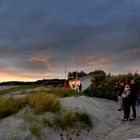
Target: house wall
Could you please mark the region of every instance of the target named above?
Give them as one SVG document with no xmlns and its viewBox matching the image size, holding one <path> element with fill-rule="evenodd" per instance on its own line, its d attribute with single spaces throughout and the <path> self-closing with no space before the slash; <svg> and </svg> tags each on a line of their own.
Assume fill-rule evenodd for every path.
<svg viewBox="0 0 140 140">
<path fill-rule="evenodd" d="M 81 79 L 82 89 L 82 91 L 86 89 L 90 86 L 92 82 L 91 81 L 91 77 L 86 77 L 88 78 Z"/>
</svg>

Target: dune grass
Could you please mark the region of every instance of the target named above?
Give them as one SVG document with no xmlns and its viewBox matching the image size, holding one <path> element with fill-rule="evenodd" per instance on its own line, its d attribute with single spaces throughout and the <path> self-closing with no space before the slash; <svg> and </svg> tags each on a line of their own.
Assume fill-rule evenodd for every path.
<svg viewBox="0 0 140 140">
<path fill-rule="evenodd" d="M 59 110 L 60 108 L 60 104 L 58 99 L 55 95 L 49 94 L 30 94 L 32 95 L 28 95 L 27 98 L 26 96 L 27 102 L 31 107 L 32 108 L 34 109 L 35 114 L 38 114 L 43 113 L 48 111 L 50 112 L 54 112 Z"/>
<path fill-rule="evenodd" d="M 53 94 L 56 95 L 56 96 L 61 98 L 73 96 L 80 96 L 85 94 L 82 92 L 76 92 L 76 91 L 69 88 L 65 89 L 64 87 L 58 88 L 43 88 L 42 86 L 42 90 L 41 88 L 40 92 L 49 94 Z"/>
<path fill-rule="evenodd" d="M 79 122 L 83 124 L 82 125 L 83 127 L 87 127 L 91 128 L 92 126 L 92 121 L 89 114 L 85 112 L 75 112 L 76 117 Z"/>
<path fill-rule="evenodd" d="M 2 100 L 0 100 L 0 118 L 3 118 L 18 112 L 21 108 L 25 107 L 26 103 L 26 99 L 24 98 L 20 98 L 16 99 L 12 98 L 6 98 Z"/>
<path fill-rule="evenodd" d="M 76 117 L 74 113 L 69 111 L 63 111 L 61 112 L 60 112 L 55 116 L 53 122 L 54 120 L 54 125 L 57 125 L 55 126 L 62 129 L 73 128 L 76 121 Z"/>
<path fill-rule="evenodd" d="M 44 119 L 44 123 L 46 126 L 59 128 L 63 130 L 72 129 L 80 129 L 91 128 L 92 126 L 92 122 L 90 117 L 88 113 L 84 112 L 74 112 L 66 110 L 62 110 L 57 113 L 55 115 L 53 119 L 51 117 L 51 120 L 47 119 Z"/>
<path fill-rule="evenodd" d="M 53 120 L 51 120 L 47 118 L 43 118 L 43 124 L 44 126 L 51 127 L 51 129 L 54 125 L 52 121 Z"/>
<path fill-rule="evenodd" d="M 59 97 L 67 97 L 72 95 L 77 96 L 78 96 L 83 93 L 76 93 L 76 92 L 69 89 L 57 88 L 53 88 L 55 89 L 50 89 L 46 91 L 43 88 L 43 91 L 39 91 L 38 94 L 34 93 L 34 92 L 29 94 L 28 93 L 26 97 L 18 98 L 4 98 L 0 100 L 0 118 L 4 118 L 8 116 L 16 113 L 21 109 L 27 105 L 28 109 L 27 107 L 28 111 L 26 112 L 25 113 L 25 120 L 29 121 L 30 122 L 35 119 L 34 115 L 40 115 L 43 113 L 47 112 L 51 112 L 53 115 L 51 119 L 47 118 L 45 118 L 43 119 L 43 123 L 45 126 L 52 127 L 56 127 L 64 130 L 67 129 L 80 128 L 84 128 L 86 127 L 91 128 L 92 126 L 92 122 L 90 116 L 85 112 L 74 112 L 66 110 L 62 110 L 60 107 Z M 37 125 L 33 123 L 30 127 L 30 131 L 38 137 L 39 137 L 41 132 L 40 131 L 38 126 Z"/>
<path fill-rule="evenodd" d="M 32 94 L 25 97 L 19 98 L 15 98 L 9 97 L 11 98 L 4 98 L 0 100 L 0 118 L 3 118 L 16 113 L 21 109 L 27 105 L 32 108 L 35 114 L 40 114 L 46 112 L 54 112 L 59 111 L 60 107 L 59 99 L 54 95 L 50 94 Z"/>
<path fill-rule="evenodd" d="M 34 121 L 32 121 L 32 123 L 30 125 L 30 132 L 38 138 L 41 138 L 42 134 L 42 130 L 38 122 Z"/>
</svg>

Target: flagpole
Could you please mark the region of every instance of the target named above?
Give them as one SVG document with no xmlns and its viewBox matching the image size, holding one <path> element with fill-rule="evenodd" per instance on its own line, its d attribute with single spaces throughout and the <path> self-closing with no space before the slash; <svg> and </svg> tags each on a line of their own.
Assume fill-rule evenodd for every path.
<svg viewBox="0 0 140 140">
<path fill-rule="evenodd" d="M 76 81 L 78 78 L 77 67 L 77 55 L 76 58 Z"/>
</svg>

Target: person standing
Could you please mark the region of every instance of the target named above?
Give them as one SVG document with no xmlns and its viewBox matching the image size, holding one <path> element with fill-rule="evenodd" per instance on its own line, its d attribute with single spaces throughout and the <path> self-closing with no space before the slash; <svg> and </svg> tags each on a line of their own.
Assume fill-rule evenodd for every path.
<svg viewBox="0 0 140 140">
<path fill-rule="evenodd" d="M 82 90 L 82 84 L 80 82 L 79 89 L 80 93 Z"/>
<path fill-rule="evenodd" d="M 119 81 L 117 81 L 115 86 L 116 94 L 118 98 L 119 107 L 118 111 L 122 111 L 122 89 Z"/>
<path fill-rule="evenodd" d="M 122 98 L 123 101 L 123 106 L 124 116 L 122 120 L 123 121 L 127 121 L 129 119 L 130 111 L 130 97 L 131 91 L 129 90 L 131 90 L 128 84 L 126 84 L 125 87 L 124 91 L 122 95 L 123 100 Z"/>
<path fill-rule="evenodd" d="M 131 121 L 136 119 L 136 104 L 137 96 L 138 88 L 136 80 L 132 79 L 130 83 L 131 92 L 130 97 L 130 105 L 132 108 L 133 115 L 132 116 Z"/>
</svg>

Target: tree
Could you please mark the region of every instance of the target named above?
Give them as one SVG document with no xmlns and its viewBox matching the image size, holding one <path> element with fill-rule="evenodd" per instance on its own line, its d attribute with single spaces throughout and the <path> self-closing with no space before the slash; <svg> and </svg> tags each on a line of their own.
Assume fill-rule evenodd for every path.
<svg viewBox="0 0 140 140">
<path fill-rule="evenodd" d="M 93 75 L 94 76 L 98 75 L 105 76 L 106 78 L 106 73 L 104 71 L 100 70 L 96 70 L 94 71 L 89 73 L 89 75 Z"/>
<path fill-rule="evenodd" d="M 76 71 L 72 72 L 69 72 L 68 75 L 68 79 L 75 79 L 76 77 Z M 89 75 L 83 71 L 79 72 L 77 72 L 77 76 L 79 77 L 83 77 Z"/>
</svg>

